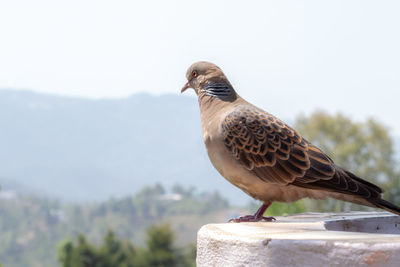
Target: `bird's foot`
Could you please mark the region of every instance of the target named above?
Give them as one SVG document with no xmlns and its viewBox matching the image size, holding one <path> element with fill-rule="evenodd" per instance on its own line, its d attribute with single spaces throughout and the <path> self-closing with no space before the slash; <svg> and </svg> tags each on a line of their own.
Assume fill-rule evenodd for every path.
<svg viewBox="0 0 400 267">
<path fill-rule="evenodd" d="M 245 215 L 247 216 L 242 216 L 237 218 L 231 219 L 230 218 L 229 222 L 241 223 L 239 222 L 256 222 L 263 221 L 268 222 L 275 221 L 277 220 L 273 217 L 268 217 L 252 215 Z"/>
<path fill-rule="evenodd" d="M 268 203 L 265 203 L 258 209 L 254 215 L 249 215 L 243 216 L 229 220 L 229 222 L 233 222 L 237 223 L 244 222 L 255 222 L 264 221 L 268 222 L 275 221 L 277 220 L 273 217 L 266 217 L 262 216 L 267 209 L 271 204 L 271 202 L 266 202 Z"/>
</svg>

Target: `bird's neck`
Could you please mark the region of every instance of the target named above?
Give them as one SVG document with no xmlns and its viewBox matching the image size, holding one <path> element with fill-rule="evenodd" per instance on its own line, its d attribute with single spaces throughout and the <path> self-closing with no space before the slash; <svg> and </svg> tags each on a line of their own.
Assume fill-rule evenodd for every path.
<svg viewBox="0 0 400 267">
<path fill-rule="evenodd" d="M 231 105 L 240 98 L 232 88 L 228 88 L 222 85 L 218 88 L 214 83 L 213 87 L 209 86 L 204 88 L 198 92 L 198 98 L 200 109 L 209 109 L 215 107 L 219 109 L 225 106 Z"/>
<path fill-rule="evenodd" d="M 206 84 L 202 90 L 206 95 L 218 98 L 222 100 L 230 100 L 235 93 L 232 87 L 228 84 L 224 82 L 210 82 Z"/>
<path fill-rule="evenodd" d="M 202 127 L 204 132 L 205 127 L 209 127 L 207 125 L 211 123 L 214 124 L 216 128 L 220 123 L 220 119 L 226 114 L 232 112 L 233 108 L 242 103 L 245 102 L 234 90 L 233 93 L 235 94 L 230 96 L 229 100 L 222 98 L 214 96 L 209 95 L 205 90 L 199 91 L 198 97 L 200 112 Z"/>
</svg>

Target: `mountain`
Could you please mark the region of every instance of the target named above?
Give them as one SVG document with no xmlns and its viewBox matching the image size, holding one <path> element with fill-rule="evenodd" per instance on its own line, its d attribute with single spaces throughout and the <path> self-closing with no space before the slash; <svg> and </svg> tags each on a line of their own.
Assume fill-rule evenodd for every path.
<svg viewBox="0 0 400 267">
<path fill-rule="evenodd" d="M 201 190 L 217 190 L 232 202 L 246 204 L 250 198 L 223 179 L 210 164 L 202 140 L 197 100 L 193 97 L 178 95 L 166 95 L 158 96 L 139 94 L 123 99 L 102 99 L 98 100 L 66 97 L 35 93 L 28 91 L 0 90 L 0 186 L 2 179 L 14 181 L 35 191 L 68 201 L 99 201 L 107 199 L 112 196 L 119 197 L 135 193 L 144 186 L 159 183 L 169 187 L 175 184 L 186 186 L 193 186 Z"/>
</svg>

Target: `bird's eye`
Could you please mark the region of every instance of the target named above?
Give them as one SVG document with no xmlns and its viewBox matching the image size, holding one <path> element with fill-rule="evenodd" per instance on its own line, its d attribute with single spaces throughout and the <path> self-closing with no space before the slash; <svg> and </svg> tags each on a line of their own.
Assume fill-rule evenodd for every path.
<svg viewBox="0 0 400 267">
<path fill-rule="evenodd" d="M 198 75 L 198 72 L 195 70 L 193 72 L 192 70 L 192 75 L 195 79 Z"/>
</svg>

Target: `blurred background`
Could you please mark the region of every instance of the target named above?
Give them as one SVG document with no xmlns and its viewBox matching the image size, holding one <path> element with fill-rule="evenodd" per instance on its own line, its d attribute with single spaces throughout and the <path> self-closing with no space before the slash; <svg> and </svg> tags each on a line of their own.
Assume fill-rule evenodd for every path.
<svg viewBox="0 0 400 267">
<path fill-rule="evenodd" d="M 2 0 L 0 7 L 0 263 L 9 266 L 194 266 L 196 231 L 205 223 L 225 222 L 236 215 L 254 212 L 259 204 L 223 179 L 210 164 L 202 140 L 197 100 L 193 91 L 180 95 L 187 69 L 194 61 L 205 60 L 218 64 L 242 97 L 282 119 L 328 153 L 338 164 L 383 187 L 387 199 L 400 205 L 400 105 L 400 22 L 398 1 L 229 1 L 98 1 Z M 304 200 L 289 204 L 275 203 L 268 212 L 271 216 L 305 212 L 362 210 L 366 208 L 337 201 L 317 201 Z"/>
</svg>

